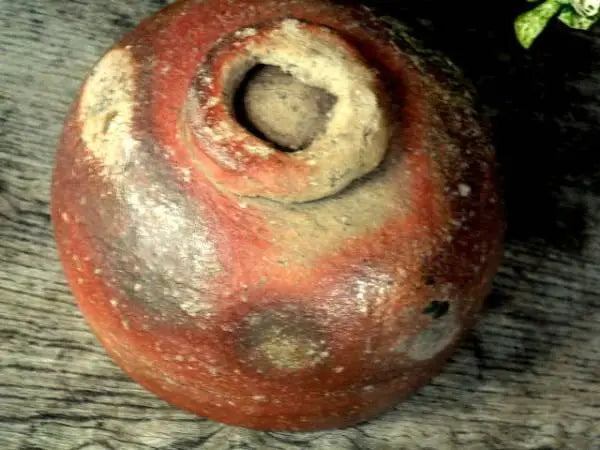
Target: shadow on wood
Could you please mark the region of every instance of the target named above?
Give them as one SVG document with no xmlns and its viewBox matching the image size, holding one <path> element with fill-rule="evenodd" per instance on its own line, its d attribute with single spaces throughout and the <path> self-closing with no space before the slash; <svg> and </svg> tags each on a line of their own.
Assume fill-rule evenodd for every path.
<svg viewBox="0 0 600 450">
<path fill-rule="evenodd" d="M 584 180 L 587 184 L 600 170 L 597 144 L 600 140 L 600 128 L 591 126 L 597 119 L 597 111 L 590 110 L 589 92 L 579 92 L 582 87 L 573 84 L 590 74 L 599 45 L 586 34 L 573 31 L 556 22 L 530 51 L 523 50 L 516 41 L 511 25 L 513 19 L 528 6 L 519 1 L 495 2 L 470 1 L 466 2 L 441 2 L 429 0 L 417 2 L 387 2 L 374 0 L 370 2 L 382 12 L 406 21 L 411 25 L 426 32 L 432 47 L 442 49 L 476 85 L 484 113 L 490 121 L 504 182 L 509 241 L 539 241 L 562 250 L 577 252 L 584 246 L 586 207 L 578 201 L 566 201 L 558 187 Z M 600 193 L 600 179 L 589 188 Z"/>
</svg>

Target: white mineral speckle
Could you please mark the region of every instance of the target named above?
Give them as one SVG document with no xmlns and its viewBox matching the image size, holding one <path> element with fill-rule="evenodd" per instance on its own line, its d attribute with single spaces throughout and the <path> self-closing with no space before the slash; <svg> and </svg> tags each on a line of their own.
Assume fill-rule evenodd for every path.
<svg viewBox="0 0 600 450">
<path fill-rule="evenodd" d="M 220 100 L 219 101 L 219 97 L 213 96 L 211 96 L 207 102 L 206 105 L 209 109 L 210 108 L 218 104 Z"/>
<path fill-rule="evenodd" d="M 258 145 L 246 144 L 245 147 L 248 152 L 266 159 L 267 158 L 273 154 L 273 150 L 269 147 L 265 145 Z"/>
<path fill-rule="evenodd" d="M 472 190 L 470 186 L 464 183 L 460 183 L 458 187 L 458 190 L 461 197 L 468 197 L 471 193 Z"/>
<path fill-rule="evenodd" d="M 241 39 L 253 36 L 257 34 L 257 30 L 254 28 L 249 27 L 251 28 L 245 28 L 241 30 L 236 31 L 234 35 L 235 35 L 236 38 L 240 38 Z"/>
<path fill-rule="evenodd" d="M 184 168 L 182 169 L 181 169 L 183 177 L 183 180 L 186 184 L 187 183 L 191 182 L 191 169 L 189 168 Z"/>
</svg>

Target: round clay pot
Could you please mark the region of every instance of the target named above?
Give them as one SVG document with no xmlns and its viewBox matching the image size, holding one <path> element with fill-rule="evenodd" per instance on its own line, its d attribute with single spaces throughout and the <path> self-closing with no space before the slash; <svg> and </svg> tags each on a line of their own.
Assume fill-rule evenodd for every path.
<svg viewBox="0 0 600 450">
<path fill-rule="evenodd" d="M 387 410 L 436 374 L 475 319 L 499 262 L 502 230 L 501 209 L 494 174 L 494 154 L 472 104 L 472 96 L 453 65 L 423 48 L 395 22 L 377 19 L 368 10 L 317 0 L 183 0 L 148 19 L 110 50 L 91 71 L 68 117 L 58 149 L 52 192 L 52 212 L 60 257 L 81 310 L 111 357 L 135 380 L 170 403 L 221 422 L 260 429 L 309 430 L 347 426 Z"/>
</svg>

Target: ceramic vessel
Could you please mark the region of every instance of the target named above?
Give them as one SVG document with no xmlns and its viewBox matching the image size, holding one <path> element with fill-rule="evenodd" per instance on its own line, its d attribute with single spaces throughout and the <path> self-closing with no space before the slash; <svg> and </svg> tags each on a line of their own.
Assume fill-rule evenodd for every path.
<svg viewBox="0 0 600 450">
<path fill-rule="evenodd" d="M 84 316 L 111 357 L 135 380 L 170 403 L 218 421 L 260 429 L 309 430 L 346 426 L 372 417 L 392 407 L 435 375 L 475 320 L 499 262 L 502 232 L 501 209 L 495 180 L 493 151 L 459 72 L 444 58 L 423 49 L 394 21 L 378 19 L 368 9 L 312 0 L 183 0 L 149 18 L 106 53 L 90 73 L 69 114 L 58 149 L 52 192 L 52 211 L 58 248 L 67 277 Z"/>
</svg>

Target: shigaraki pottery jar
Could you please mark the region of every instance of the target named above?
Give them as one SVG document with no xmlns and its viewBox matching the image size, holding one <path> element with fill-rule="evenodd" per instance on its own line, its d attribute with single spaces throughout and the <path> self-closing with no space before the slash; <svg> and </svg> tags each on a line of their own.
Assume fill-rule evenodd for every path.
<svg viewBox="0 0 600 450">
<path fill-rule="evenodd" d="M 387 410 L 435 376 L 477 316 L 500 259 L 502 230 L 501 209 L 494 173 L 494 154 L 473 105 L 472 96 L 456 69 L 442 57 L 425 50 L 392 19 L 378 19 L 368 9 L 317 0 L 183 0 L 149 18 L 106 53 L 89 74 L 69 114 L 58 148 L 52 191 L 52 211 L 58 248 L 67 277 L 84 316 L 110 356 L 135 380 L 170 403 L 218 421 L 258 429 L 311 430 L 352 425 Z"/>
</svg>

